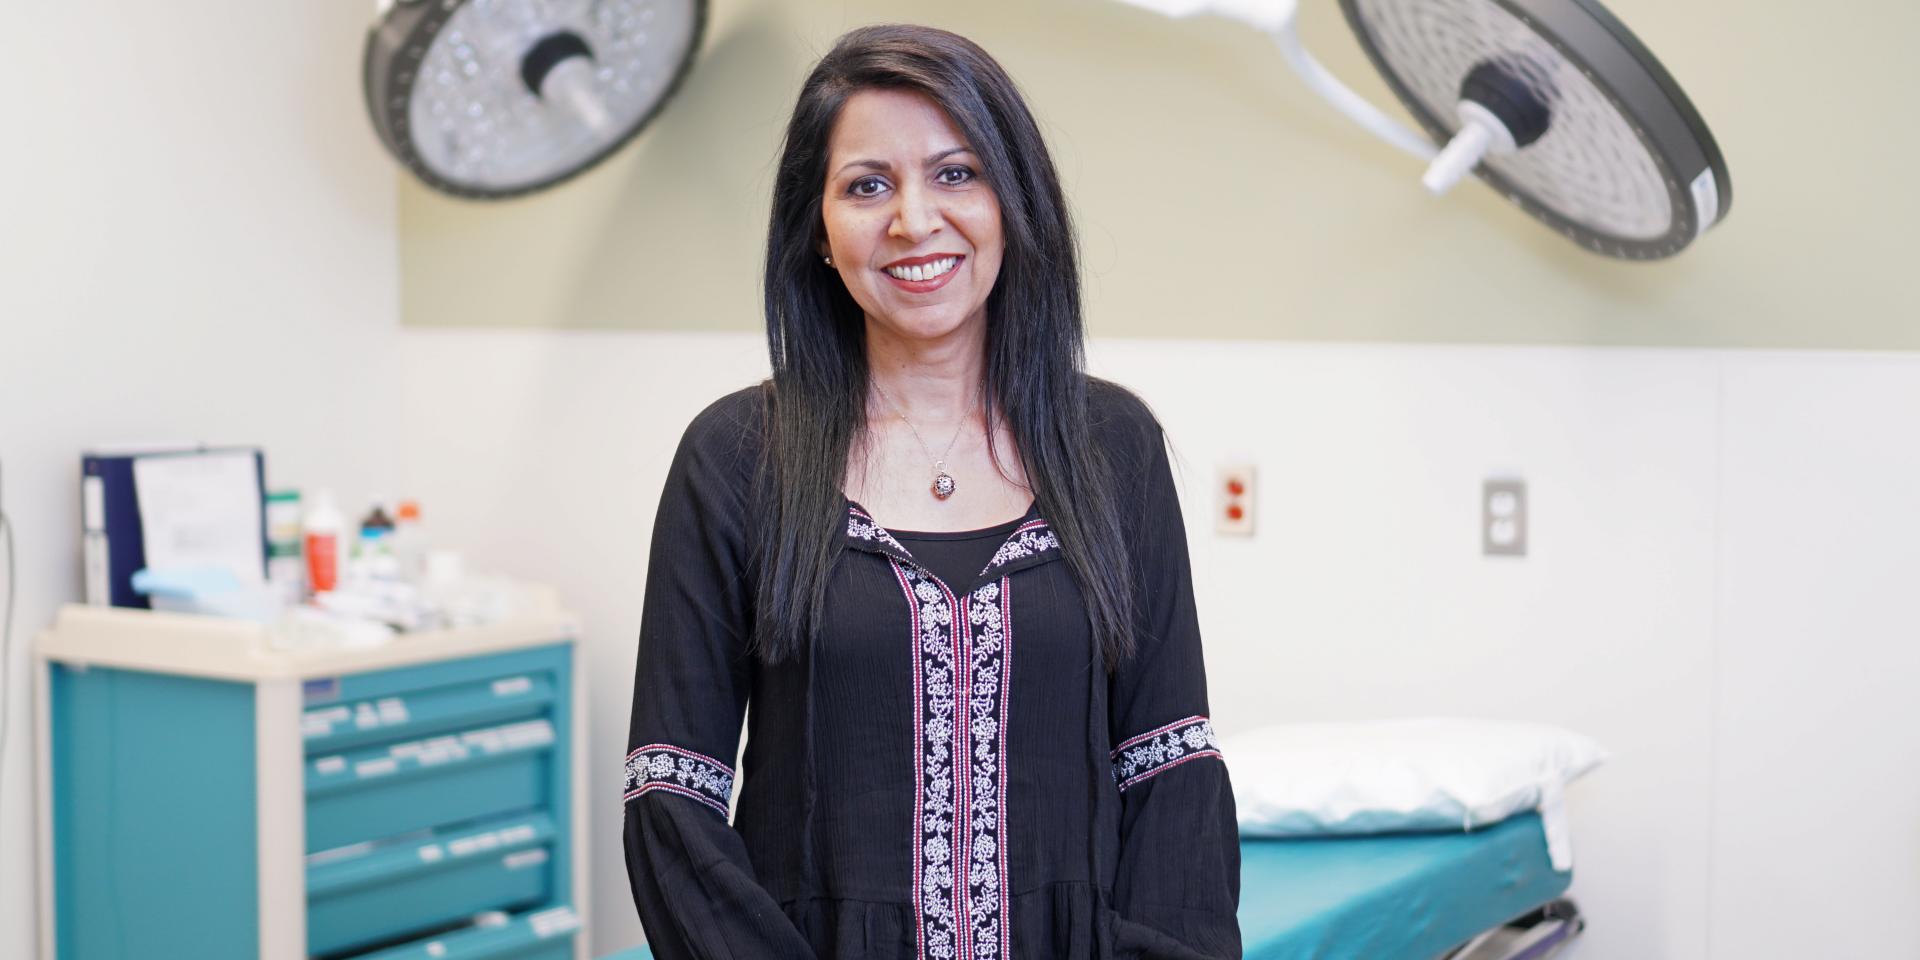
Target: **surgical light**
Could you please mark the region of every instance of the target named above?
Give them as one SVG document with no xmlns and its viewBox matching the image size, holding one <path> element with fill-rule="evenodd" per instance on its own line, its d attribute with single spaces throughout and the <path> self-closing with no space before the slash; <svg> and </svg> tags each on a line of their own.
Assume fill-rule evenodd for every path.
<svg viewBox="0 0 1920 960">
<path fill-rule="evenodd" d="M 706 24 L 706 0 L 384 0 L 364 50 L 364 86 L 373 125 L 383 145 L 423 182 L 443 192 L 467 198 L 506 198 L 542 189 L 581 173 L 612 154 L 648 124 L 676 90 L 691 65 Z"/>
<path fill-rule="evenodd" d="M 1324 99 L 1377 136 L 1428 163 L 1421 182 L 1434 194 L 1444 194 L 1470 171 L 1537 219 L 1595 253 L 1628 259 L 1657 259 L 1675 255 L 1724 218 L 1732 201 L 1727 166 L 1709 130 L 1680 87 L 1644 45 L 1596 0 L 1339 0 L 1346 20 L 1372 64 L 1425 132 L 1412 132 L 1344 85 L 1306 51 L 1296 30 L 1297 0 L 1126 0 L 1173 17 L 1209 13 L 1241 21 L 1271 34 L 1291 68 Z"/>
</svg>

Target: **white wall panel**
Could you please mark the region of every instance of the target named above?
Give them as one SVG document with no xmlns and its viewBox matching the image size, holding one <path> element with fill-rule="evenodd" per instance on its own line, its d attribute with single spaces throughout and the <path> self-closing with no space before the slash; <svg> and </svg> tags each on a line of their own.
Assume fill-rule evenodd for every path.
<svg viewBox="0 0 1920 960">
<path fill-rule="evenodd" d="M 1920 439 L 1920 358 L 1837 356 L 1794 357 L 1758 354 L 1727 360 L 1722 493 L 1713 840 L 1714 876 L 1712 957 L 1920 957 L 1920 827 Z"/>
</svg>

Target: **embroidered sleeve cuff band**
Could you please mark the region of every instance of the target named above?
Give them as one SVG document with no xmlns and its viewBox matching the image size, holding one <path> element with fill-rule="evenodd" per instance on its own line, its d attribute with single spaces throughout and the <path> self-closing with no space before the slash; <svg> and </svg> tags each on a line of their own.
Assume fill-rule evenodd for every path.
<svg viewBox="0 0 1920 960">
<path fill-rule="evenodd" d="M 1205 757 L 1221 758 L 1217 740 L 1208 717 L 1193 715 L 1123 741 L 1112 753 L 1114 779 L 1122 791 L 1133 785 L 1187 762 Z"/>
<path fill-rule="evenodd" d="M 625 801 L 630 801 L 643 794 L 658 790 L 677 794 L 698 800 L 726 817 L 735 773 L 730 767 L 706 755 L 667 744 L 650 744 L 632 751 L 625 760 Z"/>
</svg>

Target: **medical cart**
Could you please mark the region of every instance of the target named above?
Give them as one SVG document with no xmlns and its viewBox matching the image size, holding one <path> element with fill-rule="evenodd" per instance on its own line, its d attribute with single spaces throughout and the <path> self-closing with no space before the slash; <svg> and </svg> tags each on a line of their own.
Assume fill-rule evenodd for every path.
<svg viewBox="0 0 1920 960">
<path fill-rule="evenodd" d="M 530 613 L 487 626 L 408 634 L 368 649 L 278 650 L 262 624 L 202 616 L 85 606 L 66 606 L 35 649 L 41 960 L 106 960 L 363 958 L 367 960 L 584 960 L 584 699 L 574 656 L 575 623 L 538 590 Z"/>
</svg>

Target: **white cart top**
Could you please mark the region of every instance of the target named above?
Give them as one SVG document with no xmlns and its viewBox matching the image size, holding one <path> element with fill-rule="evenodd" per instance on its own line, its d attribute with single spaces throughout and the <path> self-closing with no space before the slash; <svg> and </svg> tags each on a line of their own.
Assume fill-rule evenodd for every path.
<svg viewBox="0 0 1920 960">
<path fill-rule="evenodd" d="M 558 608 L 552 590 L 540 589 L 525 613 L 510 620 L 482 626 L 398 634 L 390 642 L 377 647 L 286 650 L 273 647 L 265 624 L 219 617 L 73 604 L 62 606 L 52 627 L 38 636 L 36 656 L 76 666 L 97 666 L 241 681 L 322 677 L 378 670 L 449 658 L 576 641 L 578 620 Z"/>
</svg>

